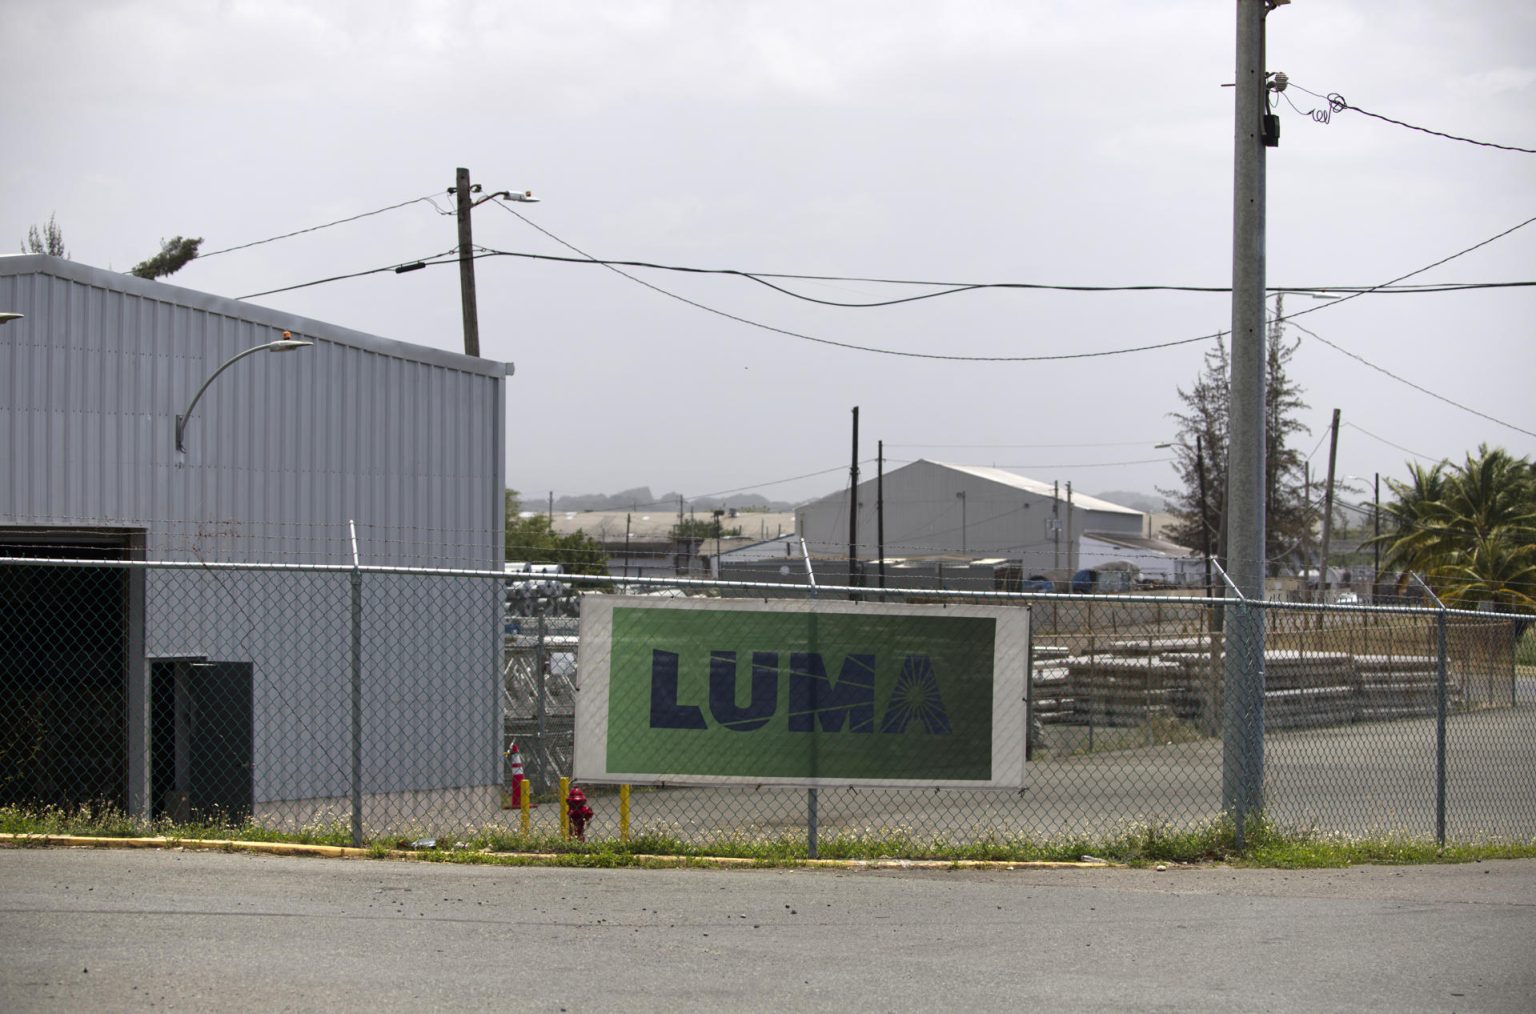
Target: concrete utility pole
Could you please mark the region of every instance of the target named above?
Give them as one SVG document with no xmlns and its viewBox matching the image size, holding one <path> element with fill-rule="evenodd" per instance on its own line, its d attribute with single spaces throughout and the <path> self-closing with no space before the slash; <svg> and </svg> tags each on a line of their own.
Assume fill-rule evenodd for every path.
<svg viewBox="0 0 1536 1014">
<path fill-rule="evenodd" d="M 1277 139 L 1278 121 L 1268 114 L 1265 62 L 1265 21 L 1272 0 L 1237 0 L 1234 142 L 1234 188 L 1231 379 L 1227 499 L 1227 569 L 1240 594 L 1248 600 L 1263 600 L 1265 573 L 1265 235 L 1265 147 Z M 1264 614 L 1247 607 L 1234 610 L 1233 622 L 1226 624 L 1224 662 L 1224 704 L 1223 805 L 1236 816 L 1240 842 L 1245 814 L 1262 810 L 1264 767 Z"/>
<path fill-rule="evenodd" d="M 449 191 L 456 199 L 461 296 L 465 355 L 476 357 L 480 354 L 471 221 L 473 207 L 472 194 L 480 191 L 479 185 L 471 186 L 469 169 L 461 167 L 456 169 L 456 184 Z"/>
</svg>

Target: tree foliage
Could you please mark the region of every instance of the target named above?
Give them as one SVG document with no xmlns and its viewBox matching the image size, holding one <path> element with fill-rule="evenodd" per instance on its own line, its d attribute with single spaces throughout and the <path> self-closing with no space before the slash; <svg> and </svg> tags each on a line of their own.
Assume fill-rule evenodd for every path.
<svg viewBox="0 0 1536 1014">
<path fill-rule="evenodd" d="M 517 491 L 508 489 L 506 493 L 505 554 L 508 561 L 561 564 L 567 573 L 604 575 L 608 573 L 608 559 L 599 542 L 581 530 L 563 535 L 555 532 L 549 518 L 543 514 L 533 514 L 527 517 L 521 517 L 521 500 Z"/>
<path fill-rule="evenodd" d="M 162 239 L 160 252 L 134 266 L 128 273 L 141 278 L 154 279 L 170 275 L 179 270 L 197 256 L 202 239 L 177 236 L 169 240 Z"/>
<path fill-rule="evenodd" d="M 741 526 L 724 527 L 719 515 L 709 519 L 695 518 L 687 518 L 672 527 L 670 531 L 671 538 L 678 541 L 693 539 L 708 539 L 739 536 L 742 531 Z"/>
<path fill-rule="evenodd" d="M 41 230 L 35 224 L 30 227 L 22 248 L 22 253 L 43 254 L 67 259 L 67 253 L 62 236 L 62 232 L 56 221 L 55 215 L 51 213 L 48 222 Z"/>
<path fill-rule="evenodd" d="M 1174 468 L 1181 485 L 1176 489 L 1160 489 L 1176 521 L 1168 529 L 1169 537 L 1180 545 L 1200 550 L 1203 532 L 1208 532 L 1215 557 L 1224 562 L 1230 410 L 1231 359 L 1225 343 L 1220 341 L 1205 354 L 1203 368 L 1192 387 L 1177 392 L 1185 410 L 1170 414 L 1180 424 L 1174 450 Z M 1278 327 L 1270 329 L 1266 342 L 1266 446 L 1265 467 L 1266 557 L 1272 572 L 1289 560 L 1294 564 L 1304 560 L 1315 517 L 1304 490 L 1304 459 L 1289 440 L 1310 431 L 1297 414 L 1308 407 L 1301 388 L 1286 372 L 1299 343 L 1287 342 Z M 1202 505 L 1199 480 L 1201 457 L 1205 475 L 1205 497 Z"/>
<path fill-rule="evenodd" d="M 1446 604 L 1473 607 L 1485 601 L 1502 610 L 1536 611 L 1536 463 L 1483 444 L 1460 465 L 1443 462 L 1427 467 L 1409 463 L 1407 481 L 1387 479 L 1396 501 L 1383 506 L 1390 529 L 1381 536 L 1385 565 L 1419 573 Z"/>
</svg>

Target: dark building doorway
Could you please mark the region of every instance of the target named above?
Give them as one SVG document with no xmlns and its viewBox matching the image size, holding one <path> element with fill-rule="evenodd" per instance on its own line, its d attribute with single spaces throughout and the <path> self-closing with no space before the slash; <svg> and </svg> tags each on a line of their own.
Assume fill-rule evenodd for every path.
<svg viewBox="0 0 1536 1014">
<path fill-rule="evenodd" d="M 53 806 L 69 809 L 128 809 L 127 718 L 130 640 L 130 590 L 135 579 L 125 567 L 0 564 L 0 805 Z M 0 556 L 30 559 L 118 560 L 135 556 L 143 541 L 137 532 L 0 528 Z"/>
<path fill-rule="evenodd" d="M 235 825 L 245 822 L 253 810 L 253 666 L 247 662 L 211 662 L 201 659 L 158 659 L 150 661 L 150 794 L 153 815 L 180 822 L 201 821 Z"/>
</svg>

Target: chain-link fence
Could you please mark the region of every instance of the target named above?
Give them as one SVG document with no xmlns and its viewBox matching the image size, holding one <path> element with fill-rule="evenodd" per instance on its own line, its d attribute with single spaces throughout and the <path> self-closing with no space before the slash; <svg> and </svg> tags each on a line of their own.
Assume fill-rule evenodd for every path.
<svg viewBox="0 0 1536 1014">
<path fill-rule="evenodd" d="M 1530 840 L 1536 825 L 1536 668 L 1517 664 L 1532 618 L 1417 608 L 1327 607 L 1160 595 L 1035 595 L 818 589 L 759 588 L 743 583 L 629 580 L 619 600 L 612 579 L 560 577 L 541 596 L 509 591 L 504 574 L 344 567 L 180 564 L 6 559 L 0 562 L 0 805 L 112 808 L 147 817 L 256 823 L 282 829 L 339 823 L 368 838 L 521 828 L 524 814 L 510 806 L 514 755 L 526 774 L 534 833 L 560 828 L 559 779 L 571 775 L 585 604 L 600 600 L 660 607 L 703 599 L 740 606 L 804 596 L 808 610 L 862 598 L 838 614 L 876 613 L 875 601 L 927 607 L 964 604 L 1029 612 L 1028 650 L 1017 660 L 1028 714 L 1022 791 L 923 785 L 922 753 L 946 730 L 914 718 L 896 729 L 918 760 L 898 788 L 823 779 L 814 789 L 774 784 L 648 784 L 620 794 L 615 786 L 585 785 L 594 812 L 588 836 L 665 835 L 692 843 L 843 835 L 953 844 L 1113 833 L 1131 824 L 1197 827 L 1233 811 L 1258 812 L 1279 826 L 1349 834 L 1403 834 L 1457 841 Z M 810 695 L 807 664 L 785 657 L 771 689 L 768 661 L 741 655 L 732 695 L 710 702 L 746 735 L 760 718 L 793 713 L 793 694 Z M 862 686 L 842 646 L 816 678 L 846 694 Z M 858 695 L 839 699 L 850 726 L 860 720 Z M 930 780 L 948 780 L 936 758 Z"/>
</svg>

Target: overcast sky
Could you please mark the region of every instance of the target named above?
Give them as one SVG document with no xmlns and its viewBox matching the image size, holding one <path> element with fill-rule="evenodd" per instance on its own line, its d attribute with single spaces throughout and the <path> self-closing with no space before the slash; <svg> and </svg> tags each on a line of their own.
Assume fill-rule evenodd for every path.
<svg viewBox="0 0 1536 1014">
<path fill-rule="evenodd" d="M 531 188 L 543 203 L 515 207 L 541 228 L 592 256 L 751 271 L 967 282 L 1224 286 L 1230 283 L 1234 2 L 751 2 L 44 2 L 0 0 L 0 240 L 14 250 L 30 226 L 56 212 L 73 260 L 124 271 L 172 235 L 202 236 L 210 252 L 432 194 L 445 211 L 456 165 L 490 190 Z M 533 498 L 644 486 L 696 495 L 740 488 L 792 500 L 842 487 L 849 454 L 849 408 L 859 405 L 864 456 L 884 439 L 889 468 L 917 457 L 1003 467 L 1091 492 L 1169 487 L 1176 390 L 1195 381 L 1207 343 L 1059 362 L 948 362 L 833 348 L 710 313 L 592 265 L 491 257 L 477 262 L 483 356 L 517 364 L 509 386 L 509 482 Z M 1339 474 L 1401 476 L 1411 455 L 1458 458 L 1481 441 L 1536 455 L 1536 371 L 1536 289 L 1365 296 L 1296 321 L 1370 366 L 1303 333 L 1292 371 L 1306 393 L 1315 474 L 1323 473 L 1329 412 L 1342 410 Z M 1434 138 L 1349 111 L 1317 124 L 1281 102 L 1282 145 L 1269 153 L 1268 281 L 1271 286 L 1377 285 L 1430 264 L 1536 217 L 1536 156 Z M 1536 146 L 1536 6 L 1523 2 L 1298 0 L 1268 17 L 1268 65 L 1298 85 L 1409 123 L 1504 145 Z M 640 270 L 636 278 L 735 317 L 817 338 L 910 353 L 1003 357 L 1103 352 L 1212 334 L 1230 326 L 1226 294 L 980 291 L 880 308 L 836 308 L 795 300 L 746 279 Z M 172 278 L 180 285 L 233 297 L 445 253 L 457 244 L 453 219 L 420 202 L 352 223 L 197 261 Z M 437 348 L 463 350 L 457 270 L 449 266 L 335 282 L 255 300 L 300 315 Z M 1536 222 L 1414 279 L 1414 283 L 1536 280 Z M 475 242 L 499 250 L 572 256 L 571 251 L 495 204 L 474 213 Z M 865 282 L 783 282 L 816 299 L 869 303 L 927 291 Z M 1501 422 L 1454 407 L 1379 372 L 1386 371 Z M 1292 88 L 1302 111 L 1325 104 Z M 1286 311 L 1324 304 L 1292 296 Z"/>
</svg>

